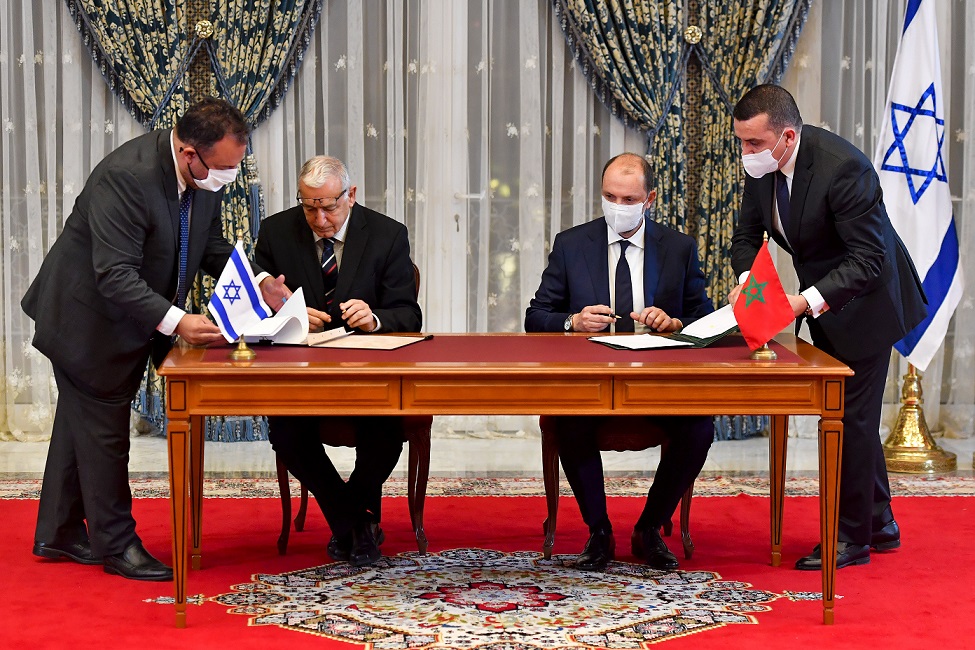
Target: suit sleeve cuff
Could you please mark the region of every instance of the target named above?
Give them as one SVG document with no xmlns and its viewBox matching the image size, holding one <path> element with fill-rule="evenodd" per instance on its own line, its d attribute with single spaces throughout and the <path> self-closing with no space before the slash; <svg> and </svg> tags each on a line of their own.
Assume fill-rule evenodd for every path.
<svg viewBox="0 0 975 650">
<path fill-rule="evenodd" d="M 800 293 L 807 301 L 809 307 L 805 315 L 817 318 L 824 313 L 829 310 L 829 308 L 820 292 L 814 286 L 808 288 Z"/>
</svg>

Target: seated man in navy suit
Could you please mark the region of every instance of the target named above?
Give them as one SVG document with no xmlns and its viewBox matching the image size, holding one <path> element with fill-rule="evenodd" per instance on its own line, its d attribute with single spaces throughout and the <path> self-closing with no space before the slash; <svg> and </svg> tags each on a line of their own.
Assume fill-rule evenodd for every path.
<svg viewBox="0 0 975 650">
<path fill-rule="evenodd" d="M 299 171 L 297 206 L 264 219 L 255 249 L 255 261 L 275 277 L 283 274 L 292 292 L 302 286 L 313 331 L 341 327 L 367 332 L 419 332 L 422 313 L 416 299 L 416 284 L 406 226 L 356 202 L 356 185 L 352 185 L 346 166 L 336 158 L 317 155 L 306 162 Z M 333 533 L 326 550 L 333 559 L 346 560 L 357 567 L 378 561 L 383 535 L 380 526 L 382 485 L 397 464 L 404 440 L 404 418 L 397 416 L 346 417 L 341 424 L 336 417 L 278 417 L 269 417 L 269 439 L 291 473 L 303 483 L 315 497 Z M 353 426 L 356 438 L 356 465 L 347 482 L 342 479 L 321 445 L 319 432 L 340 424 Z"/>
<path fill-rule="evenodd" d="M 692 238 L 643 217 L 656 198 L 650 164 L 641 156 L 627 152 L 611 159 L 602 170 L 602 217 L 557 234 L 540 286 L 526 313 L 525 327 L 527 332 L 641 332 L 672 332 L 713 311 L 698 260 L 696 243 Z M 669 433 L 667 453 L 662 455 L 644 508 L 631 537 L 633 554 L 645 559 L 648 565 L 659 570 L 675 570 L 679 564 L 660 536 L 659 529 L 671 517 L 682 496 L 703 467 L 714 433 L 712 418 L 700 416 L 647 417 Z M 602 570 L 615 556 L 615 541 L 607 511 L 602 467 L 596 432 L 608 417 L 561 416 L 553 418 L 562 466 L 591 535 L 575 566 L 583 570 Z"/>
</svg>

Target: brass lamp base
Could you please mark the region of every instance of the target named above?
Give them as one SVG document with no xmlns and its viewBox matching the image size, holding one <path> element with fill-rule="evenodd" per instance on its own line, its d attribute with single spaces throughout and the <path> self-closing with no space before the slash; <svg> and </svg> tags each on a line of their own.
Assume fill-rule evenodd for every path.
<svg viewBox="0 0 975 650">
<path fill-rule="evenodd" d="M 253 361 L 257 355 L 254 351 L 247 346 L 242 335 L 238 338 L 238 346 L 230 355 L 231 360 L 238 362 L 242 362 Z"/>
<path fill-rule="evenodd" d="M 884 454 L 888 471 L 902 473 L 930 474 L 951 472 L 957 470 L 957 461 L 956 454 L 941 449 L 932 439 L 921 406 L 923 402 L 921 382 L 913 365 L 909 364 L 908 374 L 903 377 L 902 403 L 895 426 L 883 444 Z"/>
</svg>

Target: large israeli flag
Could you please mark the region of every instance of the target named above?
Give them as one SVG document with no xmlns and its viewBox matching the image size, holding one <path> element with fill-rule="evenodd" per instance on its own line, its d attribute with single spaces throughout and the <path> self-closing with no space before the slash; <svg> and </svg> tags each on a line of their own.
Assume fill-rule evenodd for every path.
<svg viewBox="0 0 975 650">
<path fill-rule="evenodd" d="M 217 282 L 208 305 L 211 314 L 228 342 L 234 342 L 248 329 L 272 315 L 272 311 L 264 301 L 249 262 L 244 251 L 242 243 L 239 239 L 228 261 Z"/>
<path fill-rule="evenodd" d="M 874 162 L 880 176 L 886 207 L 892 223 L 907 247 L 919 272 L 928 301 L 928 317 L 894 347 L 920 370 L 925 370 L 943 342 L 950 319 L 963 293 L 963 280 L 959 257 L 958 237 L 953 217 L 944 152 L 946 128 L 944 117 L 946 99 L 942 93 L 940 60 L 938 48 L 934 0 L 909 0 L 901 40 L 895 59 L 888 96 Z"/>
</svg>

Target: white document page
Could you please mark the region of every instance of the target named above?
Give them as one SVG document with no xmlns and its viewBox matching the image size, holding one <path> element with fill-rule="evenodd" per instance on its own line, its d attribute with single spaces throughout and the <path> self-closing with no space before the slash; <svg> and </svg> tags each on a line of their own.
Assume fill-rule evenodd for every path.
<svg viewBox="0 0 975 650">
<path fill-rule="evenodd" d="M 640 350 L 664 348 L 679 347 L 693 347 L 692 343 L 655 335 L 647 334 L 641 334 L 639 335 L 618 335 L 589 337 L 591 341 L 608 344 L 614 347 L 621 347 L 633 350 Z"/>
<path fill-rule="evenodd" d="M 250 326 L 244 334 L 245 341 L 254 342 L 268 340 L 278 343 L 299 344 L 305 341 L 308 334 L 309 324 L 306 305 L 300 286 L 274 316 L 262 320 Z"/>
<path fill-rule="evenodd" d="M 733 306 L 729 304 L 721 308 L 685 327 L 679 333 L 701 339 L 706 339 L 726 332 L 737 326 L 737 322 L 733 310 Z"/>
</svg>

